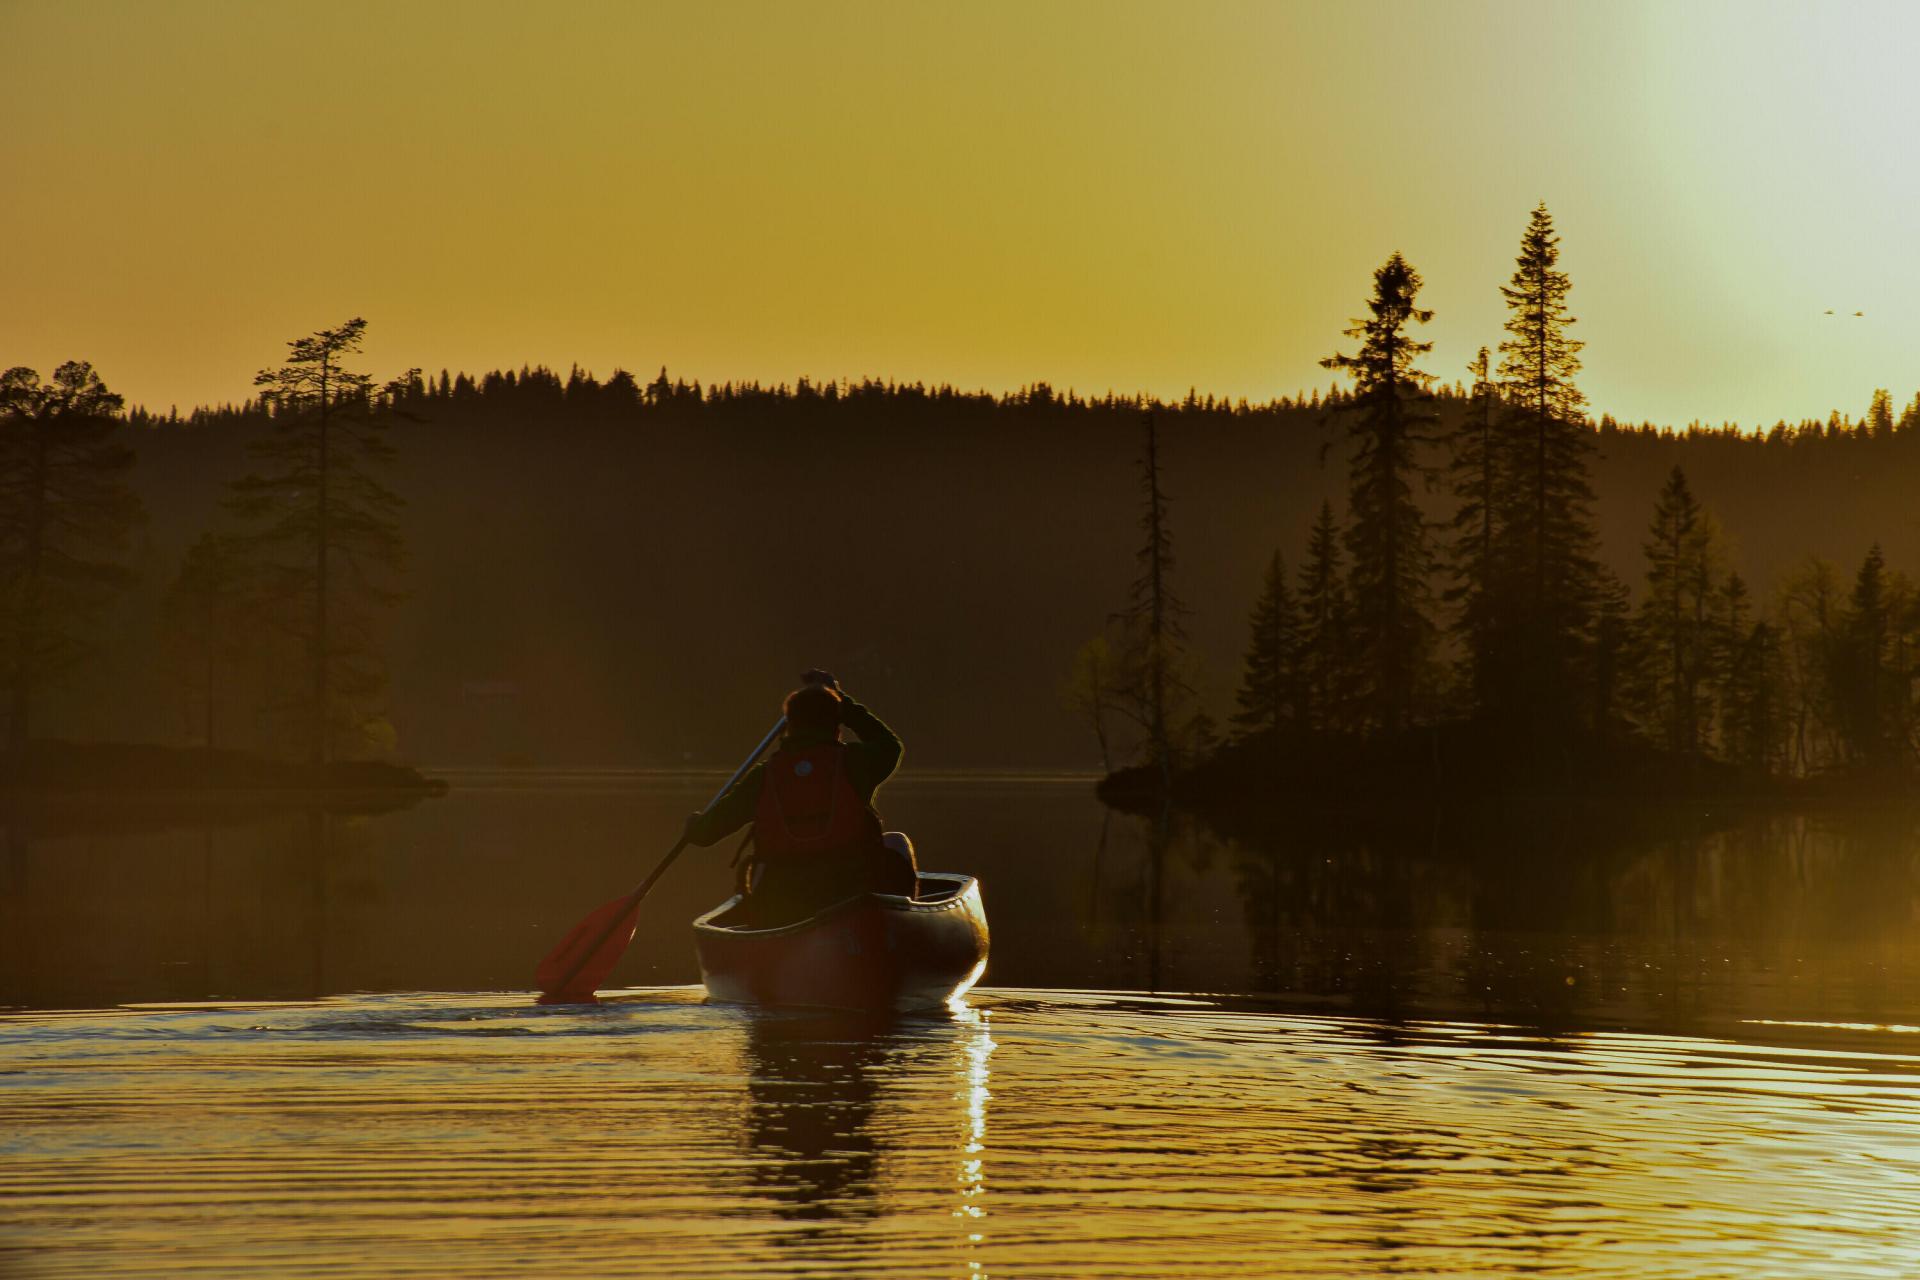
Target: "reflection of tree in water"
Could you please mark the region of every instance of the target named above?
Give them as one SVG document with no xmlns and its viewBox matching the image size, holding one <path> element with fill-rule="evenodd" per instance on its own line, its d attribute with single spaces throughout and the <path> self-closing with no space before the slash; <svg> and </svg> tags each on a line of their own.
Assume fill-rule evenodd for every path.
<svg viewBox="0 0 1920 1280">
<path fill-rule="evenodd" d="M 1720 831 L 1675 838 L 1632 851 L 1613 865 L 1595 928 L 1642 932 L 1660 951 L 1624 976 L 1622 986 L 1645 988 L 1643 996 L 1676 1018 L 1742 1012 L 1770 1016 L 1826 1014 L 1868 1021 L 1907 1020 L 1920 1010 L 1920 959 L 1911 937 L 1920 912 L 1920 837 L 1912 812 L 1873 808 L 1809 814 L 1778 814 Z"/>
<path fill-rule="evenodd" d="M 54 801 L 4 813 L 5 865 L 0 920 L 7 951 L 0 958 L 0 1001 L 29 1005 L 90 1007 L 130 1001 L 309 998 L 345 990 L 393 986 L 372 932 L 385 869 L 374 856 L 366 816 L 325 806 L 214 799 L 197 804 L 170 796 L 156 803 L 96 801 L 94 813 Z"/>
<path fill-rule="evenodd" d="M 880 1147 L 872 1125 L 880 1089 L 874 1075 L 891 1054 L 882 1028 L 851 1016 L 761 1014 L 751 1016 L 745 1048 L 749 1095 L 744 1116 L 746 1145 L 755 1158 L 752 1180 L 775 1196 L 780 1216 L 800 1220 L 866 1219 L 876 1217 Z"/>
<path fill-rule="evenodd" d="M 1775 1014 L 1795 1005 L 1887 1021 L 1920 1006 L 1920 955 L 1907 939 L 1920 910 L 1920 842 L 1912 814 L 1762 815 L 1716 829 L 1697 814 L 1631 814 L 1621 819 L 1544 804 L 1531 811 L 1457 816 L 1436 827 L 1308 821 L 1234 836 L 1226 845 L 1250 940 L 1247 990 L 1339 1000 L 1356 1012 L 1392 1018 L 1423 1010 L 1464 1012 L 1551 1029 L 1604 1019 L 1677 1024 L 1706 1015 Z"/>
<path fill-rule="evenodd" d="M 1123 956 L 1133 964 L 1116 977 L 1113 986 L 1137 985 L 1151 991 L 1175 989 L 1186 975 L 1168 956 L 1167 924 L 1171 906 L 1167 875 L 1176 860 L 1196 873 L 1208 870 L 1217 843 L 1199 822 L 1164 808 L 1154 815 L 1135 815 L 1127 825 L 1140 854 L 1131 866 L 1132 875 L 1116 874 L 1108 877 L 1105 893 L 1111 910 L 1102 912 L 1103 884 L 1097 877 L 1093 883 L 1093 937 L 1105 942 L 1107 934 L 1101 926 L 1109 917 L 1117 928 L 1112 942 L 1125 949 Z M 1109 855 L 1111 814 L 1102 827 L 1095 859 L 1096 872 Z"/>
<path fill-rule="evenodd" d="M 1920 816 L 1896 809 L 1734 815 L 1597 806 L 1544 799 L 1479 810 L 1318 814 L 1276 808 L 1255 827 L 1214 828 L 1177 814 L 1118 817 L 1096 852 L 1092 928 L 1103 983 L 1117 987 L 1243 993 L 1309 1001 L 1385 1018 L 1461 1015 L 1554 1030 L 1603 1022 L 1681 1027 L 1708 1016 L 1808 1016 L 1891 1022 L 1920 1018 L 1920 954 L 1912 924 L 1920 915 Z M 1245 948 L 1220 935 L 1219 917 L 1195 908 L 1232 890 Z"/>
<path fill-rule="evenodd" d="M 1226 848 L 1243 909 L 1250 942 L 1249 982 L 1254 991 L 1348 997 L 1355 1009 L 1384 1017 L 1398 1017 L 1418 993 L 1421 956 L 1409 942 L 1457 913 L 1457 887 L 1424 849 L 1387 849 L 1348 824 L 1305 823 L 1287 839 L 1277 835 L 1228 841 Z"/>
</svg>

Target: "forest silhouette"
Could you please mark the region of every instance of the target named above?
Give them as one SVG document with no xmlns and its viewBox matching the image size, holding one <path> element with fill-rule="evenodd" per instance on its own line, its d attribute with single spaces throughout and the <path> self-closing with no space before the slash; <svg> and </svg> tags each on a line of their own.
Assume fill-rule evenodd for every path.
<svg viewBox="0 0 1920 1280">
<path fill-rule="evenodd" d="M 1920 404 L 1872 391 L 1864 411 L 1746 431 L 1730 424 L 1673 430 L 1588 415 L 1569 371 L 1528 403 L 1488 356 L 1451 382 L 1419 369 L 1417 272 L 1395 254 L 1333 367 L 1354 384 L 1266 402 L 1065 393 L 1041 382 L 1004 394 L 874 380 L 718 384 L 528 367 L 479 375 L 411 372 L 354 393 L 385 424 L 367 475 L 376 495 L 352 653 L 331 667 L 356 690 L 358 737 L 339 750 L 452 765 L 713 765 L 797 668 L 828 654 L 848 685 L 889 708 L 918 767 L 1099 768 L 1102 750 L 1061 692 L 1073 652 L 1104 632 L 1119 663 L 1137 565 L 1142 419 L 1154 421 L 1156 478 L 1181 657 L 1165 678 L 1191 692 L 1162 739 L 1195 731 L 1214 743 L 1282 738 L 1297 725 L 1397 761 L 1380 743 L 1457 724 L 1458 753 L 1578 731 L 1732 767 L 1809 774 L 1840 767 L 1904 773 L 1912 758 L 1911 660 L 1920 614 L 1901 567 L 1920 558 L 1909 496 L 1920 479 Z M 249 476 L 266 483 L 262 446 L 296 423 L 269 398 L 182 414 L 96 403 L 115 474 L 145 513 L 102 531 L 94 598 L 63 634 L 60 679 L 32 670 L 34 737 L 217 745 L 297 759 L 318 753 L 312 718 L 287 715 L 289 689 L 314 683 L 313 645 L 274 620 L 200 614 L 224 539 L 263 536 L 234 505 Z M 47 403 L 31 370 L 12 370 L 8 389 L 9 682 L 18 685 L 27 424 Z M 1560 467 L 1526 504 L 1485 492 L 1488 442 L 1529 414 Z M 1505 601 L 1476 596 L 1471 567 L 1491 501 L 1533 554 Z M 1339 651 L 1301 652 L 1263 688 L 1248 655 L 1298 629 L 1311 608 L 1352 632 Z M 1157 760 L 1152 733 L 1108 727 L 1110 764 Z M 1724 618 L 1738 620 L 1751 662 L 1732 673 Z M 1553 238 L 1538 211 L 1514 279 Z M 1381 316 L 1399 314 L 1400 350 L 1377 350 Z M 1391 572 L 1354 551 L 1398 539 Z M 1648 558 L 1655 526 L 1673 535 L 1658 565 Z M 1204 742 L 1181 739 L 1181 769 L 1198 763 Z M 1663 635 L 1667 674 L 1645 659 Z"/>
<path fill-rule="evenodd" d="M 1484 346 L 1473 361 L 1465 413 L 1444 433 L 1419 331 L 1435 314 L 1416 305 L 1422 278 L 1398 252 L 1376 271 L 1367 313 L 1344 332 L 1360 346 L 1321 361 L 1353 382 L 1330 415 L 1345 423 L 1350 447 L 1345 520 L 1324 500 L 1294 581 L 1275 549 L 1255 601 L 1231 731 L 1223 742 L 1184 678 L 1183 630 L 1160 624 L 1185 612 L 1167 586 L 1173 563 L 1154 414 L 1148 413 L 1139 470 L 1145 501 L 1140 576 L 1115 634 L 1080 651 L 1069 694 L 1109 755 L 1109 711 L 1135 723 L 1148 763 L 1108 775 L 1107 798 L 1151 808 L 1170 797 L 1212 808 L 1261 808 L 1279 791 L 1313 803 L 1538 795 L 1671 798 L 1714 792 L 1778 793 L 1782 782 L 1904 787 L 1916 750 L 1913 687 L 1920 598 L 1873 542 L 1848 586 L 1832 563 L 1812 557 L 1792 566 L 1759 602 L 1731 561 L 1727 537 L 1676 461 L 1655 499 L 1638 566 L 1623 572 L 1601 561 L 1590 466 L 1596 438 L 1586 416 L 1569 276 L 1558 268 L 1560 242 L 1544 203 L 1531 213 L 1510 282 L 1500 289 L 1509 311 L 1496 372 Z M 1886 391 L 1875 392 L 1861 436 L 1887 440 L 1913 428 L 1920 397 L 1897 422 Z M 1452 519 L 1437 524 L 1415 494 L 1444 475 L 1451 480 Z"/>
</svg>

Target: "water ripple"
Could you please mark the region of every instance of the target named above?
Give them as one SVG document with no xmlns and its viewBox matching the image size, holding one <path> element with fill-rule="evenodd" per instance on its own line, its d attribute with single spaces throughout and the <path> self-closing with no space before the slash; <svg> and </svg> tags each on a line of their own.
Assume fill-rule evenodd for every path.
<svg viewBox="0 0 1920 1280">
<path fill-rule="evenodd" d="M 1913 1037 L 1891 1027 L 1743 1024 L 1724 1038 L 1595 1032 L 1551 1036 L 1514 1026 L 1297 1015 L 1239 1002 L 1087 992 L 982 992 L 970 1011 L 887 1025 L 706 1006 L 693 988 L 634 989 L 595 1009 L 536 1008 L 521 994 L 350 997 L 304 1004 L 210 1004 L 0 1017 L 0 1274 L 55 1277 L 117 1272 L 232 1276 L 993 1275 L 1484 1275 L 1868 1277 L 1913 1275 L 1920 1186 L 1920 1058 Z"/>
</svg>

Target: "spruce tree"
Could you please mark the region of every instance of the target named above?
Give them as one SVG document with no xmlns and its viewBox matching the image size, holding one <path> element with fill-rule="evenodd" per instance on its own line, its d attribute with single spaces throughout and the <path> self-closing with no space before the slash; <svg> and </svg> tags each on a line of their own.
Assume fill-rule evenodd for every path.
<svg viewBox="0 0 1920 1280">
<path fill-rule="evenodd" d="M 1729 700 L 1724 742 L 1729 761 L 1761 774 L 1773 773 L 1788 726 L 1785 713 L 1785 689 L 1780 629 L 1772 622 L 1760 621 L 1751 626 L 1741 647 L 1734 676 L 1729 685 Z"/>
<path fill-rule="evenodd" d="M 1887 570 L 1880 546 L 1876 542 L 1861 565 L 1847 603 L 1836 644 L 1831 647 L 1830 670 L 1834 717 L 1846 758 L 1855 765 L 1881 769 L 1895 762 L 1905 750 L 1912 673 L 1904 658 L 1912 611 L 1911 592 L 1904 580 Z"/>
<path fill-rule="evenodd" d="M 1714 652 L 1712 614 L 1718 557 L 1714 522 L 1692 493 L 1682 470 L 1675 466 L 1660 492 L 1644 546 L 1646 595 L 1640 612 L 1639 630 L 1646 657 L 1640 703 L 1648 720 L 1657 726 L 1669 750 L 1693 755 L 1700 750 L 1706 721 L 1701 696 L 1711 677 Z"/>
<path fill-rule="evenodd" d="M 1369 722 L 1380 729 L 1397 732 L 1410 722 L 1421 693 L 1434 639 L 1428 578 L 1431 559 L 1424 517 L 1414 497 L 1412 481 L 1426 472 L 1419 456 L 1435 419 L 1429 386 L 1433 378 L 1414 363 L 1433 347 L 1410 336 L 1408 326 L 1430 322 L 1433 313 L 1414 305 L 1422 278 L 1397 252 L 1375 272 L 1368 318 L 1358 319 L 1344 332 L 1362 344 L 1356 354 L 1337 353 L 1320 361 L 1325 368 L 1348 373 L 1354 381 L 1353 394 L 1341 411 L 1348 416 L 1355 449 L 1349 471 L 1349 521 L 1344 538 L 1350 558 L 1351 641 Z"/>
<path fill-rule="evenodd" d="M 1503 499 L 1507 443 L 1502 431 L 1498 390 L 1492 379 L 1489 350 L 1482 346 L 1468 369 L 1473 378 L 1464 415 L 1452 438 L 1449 465 L 1457 507 L 1451 523 L 1452 535 L 1450 550 L 1453 583 L 1444 598 L 1456 609 L 1454 626 L 1465 655 L 1471 705 L 1478 711 L 1490 702 L 1497 673 L 1492 664 L 1496 648 L 1493 635 L 1502 588 L 1497 578 L 1499 545 L 1497 519 Z"/>
<path fill-rule="evenodd" d="M 1559 241 L 1544 203 L 1532 212 L 1510 284 L 1501 289 L 1509 311 L 1499 368 L 1500 394 L 1510 413 L 1512 463 L 1499 517 L 1504 581 L 1511 586 L 1500 603 L 1501 620 L 1491 629 L 1496 652 L 1487 656 L 1503 672 L 1501 702 L 1538 727 L 1568 719 L 1576 703 L 1574 683 L 1590 620 L 1595 563 L 1588 457 L 1593 445 L 1583 414 L 1585 399 L 1572 380 L 1581 367 L 1577 354 L 1583 344 L 1566 335 L 1575 318 L 1568 312 L 1570 278 L 1558 269 Z M 1512 653 L 1501 652 L 1503 632 L 1512 634 Z"/>
<path fill-rule="evenodd" d="M 1324 502 L 1310 534 L 1305 561 L 1300 572 L 1299 607 L 1301 621 L 1299 721 L 1308 729 L 1340 731 L 1350 727 L 1348 714 L 1350 609 L 1340 548 L 1340 531 L 1329 500 Z"/>
<path fill-rule="evenodd" d="M 1276 551 L 1269 562 L 1249 623 L 1250 634 L 1242 680 L 1231 721 L 1237 736 L 1242 738 L 1277 737 L 1282 728 L 1292 721 L 1298 711 L 1297 670 L 1301 640 L 1301 625 L 1280 552 Z"/>
<path fill-rule="evenodd" d="M 109 391 L 89 363 L 68 361 L 56 369 L 51 383 L 42 384 L 35 370 L 17 366 L 0 375 L 0 674 L 8 696 L 7 747 L 16 753 L 27 747 L 35 698 L 89 651 L 88 630 L 111 595 L 130 584 L 134 576 L 117 559 L 142 508 L 127 479 L 135 458 L 122 439 L 122 397 Z"/>
<path fill-rule="evenodd" d="M 1718 593 L 1715 628 L 1716 659 L 1714 672 L 1721 752 L 1727 760 L 1755 773 L 1771 772 L 1783 729 L 1780 633 L 1770 622 L 1753 620 L 1750 594 L 1741 575 L 1730 573 Z"/>
<path fill-rule="evenodd" d="M 1894 427 L 1896 433 L 1903 434 L 1920 428 L 1920 393 L 1916 393 L 1903 409 Z"/>
<path fill-rule="evenodd" d="M 1743 666 L 1753 626 L 1751 596 L 1743 577 L 1738 572 L 1729 572 L 1714 594 L 1713 618 L 1710 635 L 1713 708 L 1722 754 L 1732 759 L 1734 706 L 1741 696 L 1746 673 Z"/>
<path fill-rule="evenodd" d="M 1884 438 L 1892 435 L 1895 428 L 1895 419 L 1890 392 L 1885 389 L 1876 389 L 1872 395 L 1869 408 L 1862 425 L 1865 433 L 1872 438 Z"/>
</svg>

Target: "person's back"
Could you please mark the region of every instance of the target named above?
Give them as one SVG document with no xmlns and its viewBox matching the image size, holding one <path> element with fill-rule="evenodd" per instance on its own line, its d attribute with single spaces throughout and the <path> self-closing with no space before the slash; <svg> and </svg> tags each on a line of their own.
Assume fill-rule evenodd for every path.
<svg viewBox="0 0 1920 1280">
<path fill-rule="evenodd" d="M 901 741 L 882 721 L 839 689 L 831 675 L 816 670 L 784 701 L 787 729 L 774 755 L 746 775 L 705 813 L 690 817 L 687 836 L 693 845 L 710 846 L 752 820 L 755 853 L 742 878 L 752 921 L 764 925 L 793 921 L 861 891 L 913 895 L 918 880 L 910 843 L 900 833 L 883 833 L 872 799 L 879 786 L 896 770 L 901 754 Z M 859 741 L 842 742 L 841 728 L 852 729 Z"/>
</svg>

